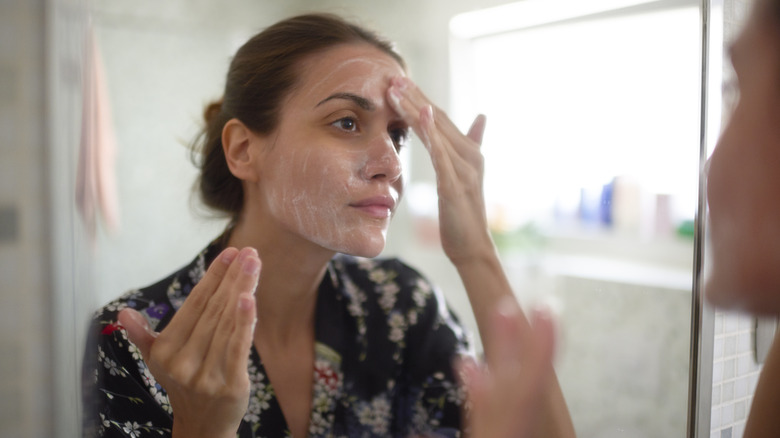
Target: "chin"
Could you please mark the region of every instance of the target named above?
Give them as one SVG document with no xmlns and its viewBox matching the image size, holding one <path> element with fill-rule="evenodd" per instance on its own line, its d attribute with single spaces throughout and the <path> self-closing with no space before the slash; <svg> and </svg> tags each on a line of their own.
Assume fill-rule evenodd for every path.
<svg viewBox="0 0 780 438">
<path fill-rule="evenodd" d="M 348 253 L 348 254 L 360 257 L 369 258 L 373 258 L 379 256 L 384 249 L 385 245 L 384 241 L 381 242 L 383 243 L 379 244 L 366 245 L 358 248 L 353 252 Z"/>
<path fill-rule="evenodd" d="M 706 278 L 704 291 L 706 299 L 715 306 L 722 309 L 749 313 L 759 315 L 780 315 L 780 285 L 759 276 L 755 272 L 747 273 L 736 271 L 730 266 L 719 269 L 716 265 L 712 272 Z"/>
<path fill-rule="evenodd" d="M 386 240 L 383 232 L 379 235 L 362 236 L 363 238 L 354 240 L 351 242 L 345 242 L 341 249 L 337 249 L 337 252 L 359 257 L 370 258 L 377 257 L 385 249 Z"/>
</svg>

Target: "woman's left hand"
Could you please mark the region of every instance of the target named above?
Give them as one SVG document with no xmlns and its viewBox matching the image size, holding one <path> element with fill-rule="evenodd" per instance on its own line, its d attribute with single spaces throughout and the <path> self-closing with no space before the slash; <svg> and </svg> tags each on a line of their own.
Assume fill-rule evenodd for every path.
<svg viewBox="0 0 780 438">
<path fill-rule="evenodd" d="M 491 335 L 487 338 L 491 344 L 491 349 L 499 353 L 489 358 L 485 366 L 468 359 L 461 361 L 458 366 L 459 375 L 463 381 L 471 408 L 467 416 L 467 422 L 471 438 L 511 438 L 542 436 L 552 436 L 542 429 L 545 393 L 554 377 L 553 358 L 556 343 L 554 318 L 548 309 L 537 309 L 533 311 L 531 325 L 527 324 L 520 308 L 513 299 L 505 299 L 497 307 L 493 315 Z"/>
<path fill-rule="evenodd" d="M 436 175 L 439 207 L 439 225 L 442 244 L 445 253 L 455 265 L 494 251 L 488 228 L 483 192 L 484 161 L 480 149 L 486 118 L 482 115 L 477 116 L 467 134 L 463 134 L 442 110 L 433 105 L 412 81 L 405 77 L 397 77 L 392 79 L 388 92 L 388 100 L 393 108 L 414 130 L 429 152 Z"/>
</svg>

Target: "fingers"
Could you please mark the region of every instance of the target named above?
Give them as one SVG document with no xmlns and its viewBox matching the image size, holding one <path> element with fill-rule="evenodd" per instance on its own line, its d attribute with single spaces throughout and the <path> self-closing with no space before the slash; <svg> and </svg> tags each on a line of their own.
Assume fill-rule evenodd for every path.
<svg viewBox="0 0 780 438">
<path fill-rule="evenodd" d="M 229 268 L 240 253 L 236 248 L 225 248 L 211 264 L 203 277 L 193 289 L 166 329 L 166 337 L 162 340 L 173 339 L 181 346 L 188 340 L 207 304 L 221 283 Z"/>
<path fill-rule="evenodd" d="M 457 174 L 451 154 L 443 147 L 439 132 L 436 128 L 432 107 L 427 105 L 422 108 L 420 113 L 418 129 L 418 134 L 427 148 L 432 159 L 432 163 L 437 177 L 437 182 L 439 186 L 451 184 L 453 179 Z"/>
<path fill-rule="evenodd" d="M 486 379 L 486 371 L 471 357 L 458 358 L 455 367 L 460 383 L 465 386 L 467 395 L 473 412 L 481 411 L 485 405 Z"/>
<path fill-rule="evenodd" d="M 519 306 L 512 300 L 514 306 L 504 304 L 497 319 L 498 332 L 494 334 L 499 347 L 497 359 L 490 366 L 490 372 L 494 374 L 496 387 L 512 387 L 517 391 L 507 403 L 515 409 L 524 411 L 531 415 L 539 409 L 538 396 L 545 390 L 547 382 L 553 372 L 552 363 L 554 348 L 554 324 L 548 311 L 534 310 L 531 325 L 526 324 Z"/>
<path fill-rule="evenodd" d="M 531 346 L 531 356 L 525 365 L 529 370 L 529 374 L 542 376 L 551 374 L 552 370 L 552 364 L 556 345 L 555 324 L 550 308 L 535 308 L 532 314 L 531 321 L 533 330 Z"/>
<path fill-rule="evenodd" d="M 235 311 L 238 306 L 238 296 L 243 293 L 253 294 L 259 277 L 260 263 L 256 250 L 252 248 L 243 248 L 234 262 L 230 265 L 221 282 L 206 304 L 188 340 L 182 348 L 182 357 L 192 361 L 190 366 L 206 370 L 212 370 L 221 369 L 224 361 L 225 347 L 231 335 L 235 318 Z"/>
<path fill-rule="evenodd" d="M 497 309 L 489 339 L 494 355 L 488 358 L 488 367 L 481 367 L 473 361 L 461 361 L 457 366 L 466 389 L 471 407 L 469 421 L 473 436 L 530 436 L 541 408 L 540 400 L 547 387 L 547 383 L 552 375 L 552 361 L 555 344 L 554 323 L 549 310 L 535 310 L 532 314 L 530 326 L 525 320 L 519 307 L 514 299 L 509 298 L 502 301 Z"/>
<path fill-rule="evenodd" d="M 483 160 L 479 147 L 481 143 L 485 125 L 485 116 L 478 116 L 467 135 L 462 134 L 444 112 L 434 106 L 422 92 L 408 78 L 397 77 L 392 80 L 387 93 L 388 100 L 393 108 L 413 129 L 430 153 L 438 182 L 446 187 L 457 186 L 458 181 L 466 181 L 469 185 L 480 186 Z"/>
<path fill-rule="evenodd" d="M 150 328 L 145 318 L 138 312 L 134 309 L 128 308 L 124 308 L 118 315 L 118 320 L 127 331 L 129 340 L 139 348 L 143 357 L 148 359 L 151 347 L 157 335 Z"/>
<path fill-rule="evenodd" d="M 477 137 L 467 137 L 471 142 L 463 142 L 464 137 L 461 132 L 443 111 L 435 106 L 410 79 L 403 77 L 394 77 L 387 92 L 388 101 L 393 108 L 415 131 L 428 148 L 432 147 L 431 143 L 426 142 L 425 133 L 421 132 L 420 127 L 421 115 L 426 107 L 432 107 L 429 111 L 433 114 L 436 121 L 437 129 L 441 132 L 442 136 L 452 147 L 459 148 L 468 147 L 457 152 L 461 153 L 481 144 L 481 134 Z M 484 116 L 481 116 L 482 124 L 484 130 Z"/>
<path fill-rule="evenodd" d="M 211 342 L 205 361 L 206 369 L 222 369 L 230 376 L 246 374 L 246 362 L 251 345 L 255 320 L 255 301 L 254 294 L 257 284 L 262 263 L 253 250 L 239 256 L 241 261 L 228 275 L 232 282 L 223 286 L 231 289 L 218 322 L 215 326 L 200 322 L 197 328 L 205 331 L 204 336 L 211 334 Z"/>
<path fill-rule="evenodd" d="M 247 360 L 253 341 L 255 324 L 257 320 L 256 315 L 255 295 L 252 293 L 242 293 L 238 298 L 235 326 L 233 333 L 227 346 L 225 355 L 226 361 L 225 367 L 228 372 L 228 375 L 236 379 L 240 376 L 246 377 L 247 373 Z M 240 383 L 241 382 L 229 381 L 228 384 Z"/>
<path fill-rule="evenodd" d="M 508 297 L 500 301 L 496 317 L 493 320 L 493 335 L 488 339 L 491 343 L 491 351 L 497 356 L 489 359 L 491 372 L 508 375 L 517 374 L 522 365 L 523 353 L 533 341 L 530 330 L 521 330 L 518 321 L 521 311 L 515 299 Z"/>
<path fill-rule="evenodd" d="M 525 322 L 522 311 L 513 298 L 507 298 L 501 302 L 497 317 L 495 319 L 494 333 L 491 337 L 493 350 L 496 355 L 490 365 L 491 372 L 507 379 L 521 379 L 525 376 L 534 376 L 524 380 L 530 385 L 541 381 L 547 372 L 552 370 L 552 362 L 555 345 L 554 323 L 549 310 L 538 308 L 533 311 L 530 325 Z"/>
</svg>

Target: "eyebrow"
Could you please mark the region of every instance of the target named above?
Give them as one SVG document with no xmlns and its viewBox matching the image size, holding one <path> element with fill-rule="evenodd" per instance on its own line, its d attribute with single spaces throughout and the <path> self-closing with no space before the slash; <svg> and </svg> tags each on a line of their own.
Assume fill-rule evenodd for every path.
<svg viewBox="0 0 780 438">
<path fill-rule="evenodd" d="M 323 104 L 328 101 L 336 99 L 341 99 L 348 100 L 353 102 L 361 108 L 365 110 L 370 111 L 374 110 L 376 107 L 370 100 L 364 97 L 351 93 L 343 92 L 339 92 L 331 95 L 319 102 L 315 107 L 317 107 Z"/>
</svg>

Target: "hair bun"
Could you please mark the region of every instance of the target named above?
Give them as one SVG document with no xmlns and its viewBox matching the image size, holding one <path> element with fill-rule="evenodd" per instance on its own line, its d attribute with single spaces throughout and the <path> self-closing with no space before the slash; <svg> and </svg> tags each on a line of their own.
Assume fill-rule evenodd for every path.
<svg viewBox="0 0 780 438">
<path fill-rule="evenodd" d="M 223 99 L 219 99 L 207 105 L 204 110 L 203 117 L 207 126 L 210 126 L 211 123 L 217 119 L 222 110 Z"/>
</svg>

